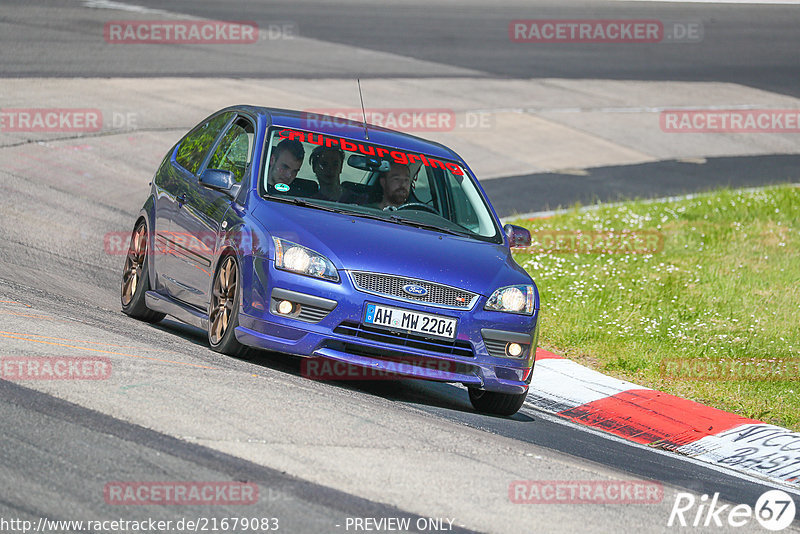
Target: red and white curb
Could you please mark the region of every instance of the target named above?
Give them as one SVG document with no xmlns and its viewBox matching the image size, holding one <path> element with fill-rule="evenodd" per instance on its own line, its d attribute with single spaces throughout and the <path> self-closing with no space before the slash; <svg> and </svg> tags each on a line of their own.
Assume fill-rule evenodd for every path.
<svg viewBox="0 0 800 534">
<path fill-rule="evenodd" d="M 601 430 L 640 444 L 672 451 L 712 464 L 762 478 L 774 479 L 800 489 L 800 433 L 713 408 L 675 396 L 607 376 L 543 349 L 538 348 L 531 386 L 525 404 L 574 422 Z"/>
</svg>

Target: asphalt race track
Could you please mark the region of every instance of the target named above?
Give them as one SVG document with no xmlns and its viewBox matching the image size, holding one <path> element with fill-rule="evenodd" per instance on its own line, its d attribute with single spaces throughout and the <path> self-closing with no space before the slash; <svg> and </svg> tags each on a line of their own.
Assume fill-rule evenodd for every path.
<svg viewBox="0 0 800 534">
<path fill-rule="evenodd" d="M 241 102 L 299 109 L 349 109 L 357 106 L 354 77 L 361 76 L 368 107 L 450 109 L 458 122 L 452 129 L 412 132 L 452 145 L 476 170 L 501 217 L 596 201 L 689 194 L 721 185 L 749 186 L 800 181 L 800 151 L 796 133 L 722 135 L 669 134 L 658 128 L 658 113 L 668 108 L 800 108 L 800 6 L 790 5 L 624 2 L 455 2 L 262 2 L 53 0 L 37 3 L 13 0 L 0 3 L 0 109 L 87 108 L 100 110 L 104 122 L 97 131 L 21 131 L 0 127 L 0 356 L 107 357 L 113 371 L 105 380 L 0 382 L 0 532 L 23 532 L 22 521 L 59 520 L 172 521 L 169 532 L 195 531 L 186 521 L 212 526 L 224 518 L 259 518 L 258 529 L 291 533 L 398 532 L 380 519 L 405 518 L 414 532 L 672 532 L 680 527 L 667 525 L 678 492 L 713 495 L 730 504 L 749 503 L 775 485 L 590 431 L 526 406 L 510 419 L 475 414 L 462 387 L 418 381 L 316 382 L 301 376 L 299 359 L 267 353 L 245 362 L 210 351 L 204 332 L 169 319 L 152 326 L 120 313 L 119 287 L 124 256 L 108 248 L 109 237 L 129 232 L 163 154 L 191 127 L 217 108 Z M 509 42 L 509 20 L 534 19 L 634 18 L 701 22 L 704 39 L 695 43 L 530 45 Z M 104 42 L 103 27 L 109 20 L 162 19 L 254 20 L 264 32 L 256 45 L 123 45 Z M 652 504 L 516 504 L 509 499 L 510 483 L 521 480 L 652 481 L 663 485 L 663 498 Z M 171 482 L 252 484 L 258 488 L 256 502 L 209 505 L 124 505 L 109 498 L 109 484 Z M 48 526 L 39 532 L 134 532 L 118 527 Z M 743 528 L 683 528 L 692 531 L 761 531 L 756 523 Z M 272 39 L 269 25 L 293 28 L 294 36 Z M 489 120 L 482 126 L 469 125 L 471 116 Z"/>
</svg>

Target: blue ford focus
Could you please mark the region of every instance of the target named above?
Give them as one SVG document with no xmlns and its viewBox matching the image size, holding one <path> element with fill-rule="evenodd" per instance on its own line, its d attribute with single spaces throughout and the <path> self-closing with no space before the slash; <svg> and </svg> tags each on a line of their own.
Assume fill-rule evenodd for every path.
<svg viewBox="0 0 800 534">
<path fill-rule="evenodd" d="M 244 358 L 259 348 L 370 371 L 360 376 L 369 378 L 380 373 L 464 384 L 475 409 L 482 412 L 511 416 L 523 405 L 531 379 L 538 337 L 539 295 L 533 280 L 511 257 L 510 247 L 530 245 L 530 234 L 523 228 L 502 224 L 466 163 L 451 150 L 439 144 L 372 125 L 281 109 L 238 106 L 216 112 L 184 136 L 167 154 L 153 178 L 151 192 L 136 221 L 125 260 L 121 290 L 122 310 L 130 316 L 153 323 L 168 315 L 206 330 L 212 350 Z"/>
</svg>

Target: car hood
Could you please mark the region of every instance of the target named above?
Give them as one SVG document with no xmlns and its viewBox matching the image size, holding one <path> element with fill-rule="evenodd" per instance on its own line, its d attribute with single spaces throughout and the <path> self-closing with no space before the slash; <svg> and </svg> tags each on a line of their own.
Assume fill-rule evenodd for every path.
<svg viewBox="0 0 800 534">
<path fill-rule="evenodd" d="M 513 259 L 507 247 L 502 244 L 495 244 L 390 222 L 331 212 L 272 201 L 262 201 L 253 211 L 254 216 L 271 236 L 289 240 L 312 249 L 328 257 L 339 270 L 359 270 L 399 275 L 454 286 L 487 296 L 499 286 L 531 283 L 530 277 Z M 270 242 L 270 259 L 274 259 L 274 248 Z"/>
</svg>

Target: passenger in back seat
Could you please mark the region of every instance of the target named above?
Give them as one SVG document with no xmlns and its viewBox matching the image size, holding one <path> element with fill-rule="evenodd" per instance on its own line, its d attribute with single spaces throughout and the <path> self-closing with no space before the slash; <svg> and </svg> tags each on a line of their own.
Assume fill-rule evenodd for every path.
<svg viewBox="0 0 800 534">
<path fill-rule="evenodd" d="M 343 191 L 340 182 L 340 175 L 342 171 L 345 156 L 343 151 L 337 147 L 318 146 L 312 152 L 309 159 L 312 169 L 319 183 L 319 191 L 311 198 L 316 198 L 324 200 L 338 201 L 342 195 Z"/>
</svg>

